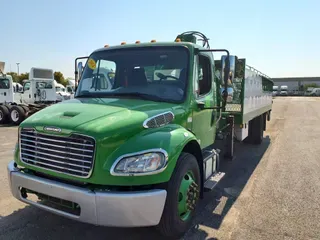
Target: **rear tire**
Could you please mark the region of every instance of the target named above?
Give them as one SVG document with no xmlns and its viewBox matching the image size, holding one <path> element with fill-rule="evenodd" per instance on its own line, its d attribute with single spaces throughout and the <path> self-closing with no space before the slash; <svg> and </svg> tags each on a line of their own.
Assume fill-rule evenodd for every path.
<svg viewBox="0 0 320 240">
<path fill-rule="evenodd" d="M 201 187 L 199 164 L 198 166 L 197 160 L 192 154 L 182 152 L 178 160 L 176 166 L 167 187 L 167 195 L 165 207 L 159 224 L 157 227 L 161 234 L 167 238 L 180 238 L 188 231 L 191 226 L 195 213 L 200 194 L 200 185 Z"/>
<path fill-rule="evenodd" d="M 14 105 L 10 110 L 10 119 L 13 124 L 18 125 L 26 118 L 26 115 L 24 109 L 20 106 Z"/>
<path fill-rule="evenodd" d="M 9 112 L 8 108 L 4 105 L 0 105 L 0 124 L 5 124 L 9 122 Z"/>
</svg>

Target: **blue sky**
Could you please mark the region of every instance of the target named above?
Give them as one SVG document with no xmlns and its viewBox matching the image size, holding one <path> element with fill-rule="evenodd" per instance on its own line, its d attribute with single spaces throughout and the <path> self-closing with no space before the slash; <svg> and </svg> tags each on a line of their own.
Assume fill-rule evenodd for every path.
<svg viewBox="0 0 320 240">
<path fill-rule="evenodd" d="M 121 42 L 148 41 L 155 39 L 159 41 L 173 41 L 179 33 L 190 30 L 196 30 L 204 33 L 210 40 L 210 48 L 226 48 L 234 55 L 247 59 L 247 63 L 271 77 L 312 76 L 320 76 L 320 0 L 314 0 L 268 0 L 219 1 L 213 0 L 194 1 L 189 0 L 153 1 L 125 0 L 121 1 L 99 0 L 84 1 L 64 0 L 47 1 L 33 0 L 1 0 L 2 34 L 0 40 L 0 61 L 6 61 L 6 71 L 17 71 L 16 62 L 20 62 L 20 73 L 29 71 L 31 67 L 38 67 L 51 68 L 55 71 L 60 71 L 67 77 L 73 77 L 74 67 L 74 59 L 79 56 L 88 55 L 92 51 L 107 44 L 115 45 Z"/>
</svg>

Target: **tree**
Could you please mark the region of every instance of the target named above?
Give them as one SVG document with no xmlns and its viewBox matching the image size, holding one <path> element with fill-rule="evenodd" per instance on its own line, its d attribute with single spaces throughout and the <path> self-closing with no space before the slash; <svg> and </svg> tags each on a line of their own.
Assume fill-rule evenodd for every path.
<svg viewBox="0 0 320 240">
<path fill-rule="evenodd" d="M 10 75 L 15 83 L 16 82 L 17 82 L 19 78 L 18 77 L 17 73 L 15 72 L 7 72 L 6 75 Z"/>
<path fill-rule="evenodd" d="M 23 73 L 18 76 L 18 81 L 21 85 L 23 81 L 24 80 L 29 79 L 29 73 L 27 72 L 25 73 Z"/>
<path fill-rule="evenodd" d="M 318 88 L 318 85 L 315 83 L 309 83 L 311 84 L 306 84 L 302 87 L 304 87 L 304 91 L 305 91 L 309 88 Z"/>
<path fill-rule="evenodd" d="M 62 84 L 62 85 L 66 86 L 67 81 L 65 80 L 64 75 L 60 72 L 54 72 L 54 78 L 57 82 L 58 83 Z"/>
</svg>

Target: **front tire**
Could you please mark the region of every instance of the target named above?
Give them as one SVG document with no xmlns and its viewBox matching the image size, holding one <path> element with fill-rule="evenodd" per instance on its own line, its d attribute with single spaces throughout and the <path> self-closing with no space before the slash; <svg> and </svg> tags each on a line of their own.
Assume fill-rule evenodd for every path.
<svg viewBox="0 0 320 240">
<path fill-rule="evenodd" d="M 168 184 L 167 191 L 167 197 L 164 209 L 158 228 L 162 235 L 168 238 L 178 238 L 183 236 L 191 226 L 195 213 L 200 194 L 200 186 L 201 186 L 199 166 L 195 157 L 191 154 L 183 152 L 180 156 L 174 171 Z"/>
</svg>

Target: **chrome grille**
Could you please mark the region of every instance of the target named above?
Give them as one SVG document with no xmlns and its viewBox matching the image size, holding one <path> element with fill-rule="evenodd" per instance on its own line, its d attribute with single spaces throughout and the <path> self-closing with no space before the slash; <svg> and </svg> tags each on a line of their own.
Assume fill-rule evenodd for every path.
<svg viewBox="0 0 320 240">
<path fill-rule="evenodd" d="M 73 134 L 69 136 L 59 136 L 39 133 L 33 129 L 21 129 L 20 134 L 20 153 L 21 161 L 27 164 L 54 171 L 84 178 L 89 176 L 93 167 L 95 146 L 95 142 L 93 138 L 77 134 Z"/>
</svg>

